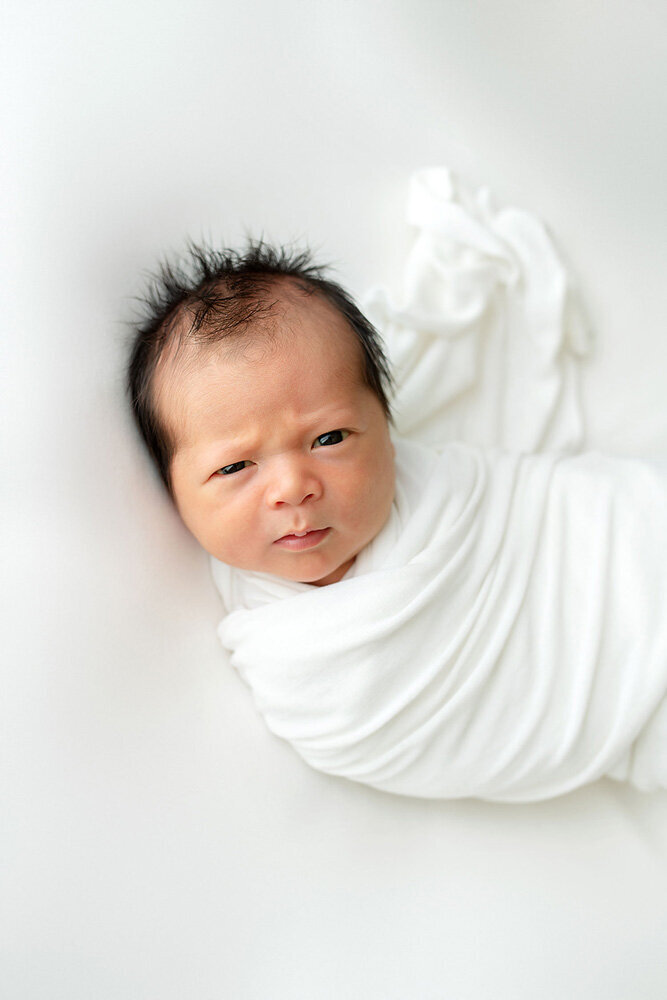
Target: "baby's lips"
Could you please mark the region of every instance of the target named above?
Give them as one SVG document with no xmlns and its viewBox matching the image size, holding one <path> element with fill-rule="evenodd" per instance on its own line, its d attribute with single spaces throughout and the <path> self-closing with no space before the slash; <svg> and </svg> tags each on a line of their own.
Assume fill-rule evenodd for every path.
<svg viewBox="0 0 667 1000">
<path fill-rule="evenodd" d="M 275 544 L 298 551 L 312 547 L 320 543 L 331 529 L 327 527 L 320 529 L 310 529 L 298 533 L 294 532 L 284 535 L 275 540 Z"/>
<path fill-rule="evenodd" d="M 325 529 L 318 529 L 310 527 L 290 530 L 280 537 L 282 538 L 293 537 L 303 537 L 307 534 L 311 532 Z"/>
</svg>

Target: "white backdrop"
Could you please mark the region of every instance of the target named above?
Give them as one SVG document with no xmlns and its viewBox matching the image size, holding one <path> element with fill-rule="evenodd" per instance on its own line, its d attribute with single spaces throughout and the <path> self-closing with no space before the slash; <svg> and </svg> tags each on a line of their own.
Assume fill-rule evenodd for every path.
<svg viewBox="0 0 667 1000">
<path fill-rule="evenodd" d="M 665 335 L 667 9 L 656 1 L 405 0 L 316 2 L 128 0 L 94 3 L 7 0 L 3 17 L 2 333 L 3 535 L 2 855 L 0 995 L 15 1000 L 219 1000 L 426 1000 L 662 998 L 667 994 L 667 795 L 643 796 L 607 781 L 555 802 L 529 807 L 403 800 L 310 772 L 288 748 L 267 734 L 216 641 L 219 608 L 203 555 L 185 533 L 147 466 L 125 411 L 121 377 L 132 297 L 161 253 L 182 248 L 186 235 L 234 244 L 247 229 L 278 239 L 307 238 L 356 294 L 376 281 L 396 285 L 410 236 L 402 220 L 408 176 L 416 167 L 446 165 L 548 221 L 579 278 L 599 344 L 586 373 L 585 400 L 591 443 L 619 453 L 667 453 L 667 339 Z"/>
</svg>

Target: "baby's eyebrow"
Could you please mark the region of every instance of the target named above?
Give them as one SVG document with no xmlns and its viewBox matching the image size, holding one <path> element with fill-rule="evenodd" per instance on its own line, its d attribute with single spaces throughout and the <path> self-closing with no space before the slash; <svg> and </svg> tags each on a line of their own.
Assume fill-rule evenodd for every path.
<svg viewBox="0 0 667 1000">
<path fill-rule="evenodd" d="M 214 441 L 199 442 L 195 441 L 178 449 L 180 459 L 190 471 L 190 475 L 203 482 L 207 481 L 211 474 L 220 468 L 238 461 L 248 459 L 258 446 L 256 440 L 237 438 L 227 438 Z"/>
<path fill-rule="evenodd" d="M 206 447 L 201 453 L 202 463 L 208 465 L 214 465 L 224 459 L 229 458 L 229 463 L 247 457 L 261 446 L 261 440 L 255 436 L 228 438 L 222 439 Z"/>
<path fill-rule="evenodd" d="M 336 427 L 350 423 L 354 423 L 355 419 L 355 415 L 349 406 L 329 406 L 313 413 L 304 418 L 304 423 L 310 430 L 316 426 L 327 424 L 326 429 L 335 429 Z"/>
</svg>

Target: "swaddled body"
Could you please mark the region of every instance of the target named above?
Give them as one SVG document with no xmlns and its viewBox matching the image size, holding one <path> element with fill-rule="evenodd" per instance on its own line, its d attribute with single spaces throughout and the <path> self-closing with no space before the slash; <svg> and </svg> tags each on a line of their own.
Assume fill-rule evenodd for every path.
<svg viewBox="0 0 667 1000">
<path fill-rule="evenodd" d="M 311 766 L 397 793 L 430 797 L 472 796 L 507 801 L 526 801 L 560 794 L 611 772 L 648 789 L 667 782 L 667 737 L 646 756 L 643 744 L 656 741 L 657 715 L 667 687 L 667 469 L 591 454 L 576 457 L 520 456 L 451 444 L 441 452 L 397 441 L 397 494 L 390 521 L 341 582 L 323 590 L 214 565 L 214 573 L 228 610 L 219 634 L 272 732 L 288 740 Z"/>
<path fill-rule="evenodd" d="M 397 310 L 380 294 L 371 303 L 397 366 L 393 435 L 389 432 L 388 376 L 376 332 L 343 291 L 312 268 L 254 246 L 246 256 L 212 254 L 199 258 L 194 280 L 167 269 L 163 297 L 139 334 L 130 368 L 130 390 L 139 427 L 186 526 L 210 554 L 226 613 L 219 634 L 272 732 L 286 739 L 315 768 L 405 795 L 525 801 L 554 796 L 609 773 L 648 789 L 667 784 L 667 468 L 593 454 L 576 455 L 582 426 L 572 374 L 575 356 L 585 346 L 569 307 L 567 276 L 543 227 L 524 212 L 492 210 L 486 192 L 459 204 L 446 172 L 418 175 L 412 207 L 422 231 L 409 265 L 406 304 Z"/>
</svg>

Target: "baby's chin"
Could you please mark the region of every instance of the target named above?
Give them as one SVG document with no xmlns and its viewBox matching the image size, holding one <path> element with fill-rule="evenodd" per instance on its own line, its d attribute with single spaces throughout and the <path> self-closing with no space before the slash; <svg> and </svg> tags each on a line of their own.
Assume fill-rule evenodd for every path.
<svg viewBox="0 0 667 1000">
<path fill-rule="evenodd" d="M 339 582 L 345 575 L 355 562 L 356 556 L 355 556 L 342 564 L 332 572 L 318 579 L 310 580 L 302 580 L 299 582 L 308 583 L 314 586 L 326 586 L 333 583 Z"/>
<path fill-rule="evenodd" d="M 331 570 L 321 567 L 305 573 L 303 569 L 295 567 L 291 572 L 274 568 L 258 568 L 257 571 L 269 574 L 285 580 L 319 587 L 338 582 L 342 579 L 355 562 L 356 555 Z"/>
<path fill-rule="evenodd" d="M 335 564 L 331 569 L 331 562 L 326 560 L 318 560 L 310 567 L 305 567 L 303 563 L 299 565 L 295 562 L 295 566 L 276 565 L 256 567 L 257 571 L 269 574 L 285 580 L 320 587 L 339 582 L 353 565 L 356 559 L 356 553 L 339 564 Z"/>
</svg>

